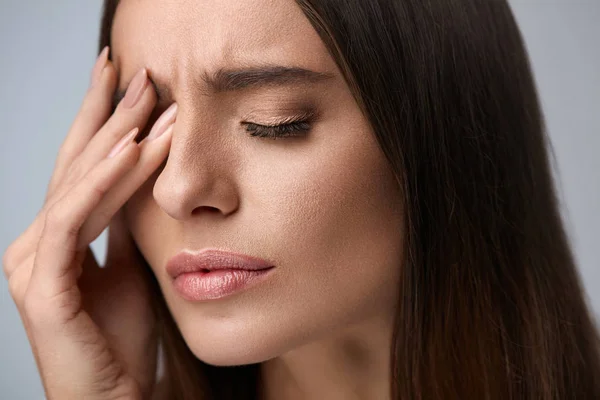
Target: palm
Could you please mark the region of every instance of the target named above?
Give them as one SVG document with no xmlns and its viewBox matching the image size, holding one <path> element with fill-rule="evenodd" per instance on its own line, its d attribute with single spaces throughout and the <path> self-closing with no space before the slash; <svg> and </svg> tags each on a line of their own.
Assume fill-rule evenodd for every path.
<svg viewBox="0 0 600 400">
<path fill-rule="evenodd" d="M 127 232 L 120 211 L 112 220 L 109 231 L 107 262 L 104 268 L 99 267 L 94 255 L 88 246 L 83 262 L 83 272 L 78 284 L 82 297 L 82 308 L 98 326 L 118 360 L 122 364 L 129 375 L 134 378 L 144 392 L 150 390 L 155 378 L 157 350 L 156 319 L 152 305 L 148 271 L 145 267 L 145 263 Z"/>
</svg>

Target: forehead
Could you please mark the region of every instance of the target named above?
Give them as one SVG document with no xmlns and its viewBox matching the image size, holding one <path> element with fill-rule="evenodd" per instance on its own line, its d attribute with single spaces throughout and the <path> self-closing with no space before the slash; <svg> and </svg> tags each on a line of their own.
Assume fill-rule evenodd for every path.
<svg viewBox="0 0 600 400">
<path fill-rule="evenodd" d="M 150 67 L 154 75 L 162 75 L 181 80 L 188 72 L 197 75 L 201 71 L 211 71 L 224 66 L 239 66 L 269 63 L 302 67 L 324 72 L 336 72 L 336 66 L 319 36 L 294 0 L 182 0 L 178 1 L 152 0 L 121 0 L 116 12 L 112 30 L 111 49 L 112 58 L 122 78 L 129 79 L 143 66 Z"/>
</svg>

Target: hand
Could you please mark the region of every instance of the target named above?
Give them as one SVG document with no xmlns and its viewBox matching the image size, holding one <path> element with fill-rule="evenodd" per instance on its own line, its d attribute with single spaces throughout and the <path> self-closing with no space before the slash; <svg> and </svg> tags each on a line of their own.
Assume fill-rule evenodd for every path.
<svg viewBox="0 0 600 400">
<path fill-rule="evenodd" d="M 157 357 L 156 315 L 151 305 L 149 275 L 145 263 L 125 225 L 122 207 L 164 160 L 170 149 L 172 125 L 157 138 L 136 143 L 134 136 L 143 129 L 156 103 L 156 94 L 148 82 L 145 69 L 133 80 L 124 99 L 111 116 L 111 96 L 116 88 L 117 74 L 105 50 L 98 58 L 93 74 L 93 82 L 59 152 L 44 204 L 34 221 L 8 248 L 3 256 L 4 272 L 32 348 L 45 391 L 48 399 L 132 399 L 149 398 L 154 386 Z M 107 260 L 105 268 L 99 267 L 89 245 L 108 225 L 109 229 Z M 154 124 L 153 131 L 159 131 L 173 121 L 176 107 L 172 107 Z M 107 157 L 114 145 L 124 138 L 115 157 Z"/>
</svg>

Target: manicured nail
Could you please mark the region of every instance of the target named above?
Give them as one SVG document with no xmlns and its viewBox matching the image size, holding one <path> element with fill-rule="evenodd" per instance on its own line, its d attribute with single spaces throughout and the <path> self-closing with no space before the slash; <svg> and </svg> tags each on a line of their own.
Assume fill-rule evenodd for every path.
<svg viewBox="0 0 600 400">
<path fill-rule="evenodd" d="M 90 83 L 90 87 L 94 87 L 99 81 L 101 76 L 102 71 L 107 63 L 109 48 L 109 46 L 105 46 L 101 52 L 98 56 L 92 71 Z"/>
<path fill-rule="evenodd" d="M 147 73 L 146 68 L 142 68 L 135 76 L 130 83 L 126 92 L 125 96 L 123 100 L 123 106 L 126 108 L 131 108 L 136 105 L 140 98 L 143 92 L 146 87 L 147 79 Z"/>
<path fill-rule="evenodd" d="M 159 137 L 165 136 L 171 133 L 174 129 L 174 127 L 175 123 L 171 123 L 160 135 L 154 138 L 155 141 Z"/>
<path fill-rule="evenodd" d="M 108 155 L 107 158 L 111 158 L 115 156 L 120 153 L 120 151 L 124 149 L 129 143 L 133 141 L 139 130 L 139 128 L 135 127 L 124 137 L 114 146 Z"/>
<path fill-rule="evenodd" d="M 159 118 L 155 123 L 146 139 L 149 141 L 157 138 L 165 132 L 168 127 L 172 124 L 177 110 L 177 103 L 173 103 Z"/>
</svg>

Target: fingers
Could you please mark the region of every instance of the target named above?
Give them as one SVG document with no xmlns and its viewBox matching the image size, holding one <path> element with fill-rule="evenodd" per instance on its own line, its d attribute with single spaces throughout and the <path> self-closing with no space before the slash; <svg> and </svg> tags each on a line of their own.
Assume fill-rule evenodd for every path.
<svg viewBox="0 0 600 400">
<path fill-rule="evenodd" d="M 153 140 L 149 140 L 150 136 L 142 141 L 139 145 L 141 150 L 141 154 L 139 159 L 135 166 L 121 179 L 114 186 L 109 193 L 107 193 L 103 200 L 93 211 L 82 227 L 78 246 L 81 248 L 86 246 L 98 237 L 110 221 L 114 215 L 162 163 L 169 151 L 174 121 L 167 126 L 162 127 L 163 133 L 157 138 Z M 158 122 L 156 126 L 160 128 Z"/>
<path fill-rule="evenodd" d="M 124 98 L 118 105 L 114 113 L 91 139 L 78 158 L 71 174 L 74 179 L 83 176 L 101 160 L 106 157 L 110 150 L 120 138 L 123 132 L 138 127 L 140 131 L 143 130 L 156 104 L 156 93 L 149 83 L 146 69 L 142 68 L 134 77 L 128 87 Z"/>
<path fill-rule="evenodd" d="M 111 117 L 110 97 L 116 85 L 116 74 L 111 63 L 103 60 L 106 50 L 94 70 L 95 83 L 90 89 L 65 141 L 61 147 L 44 206 L 34 221 L 12 246 L 3 259 L 10 290 L 21 315 L 43 379 L 52 377 L 56 394 L 73 384 L 64 380 L 83 382 L 69 372 L 84 370 L 83 377 L 90 377 L 91 383 L 104 382 L 114 383 L 124 374 L 99 326 L 118 327 L 114 332 L 122 333 L 123 326 L 118 319 L 99 318 L 104 324 L 97 324 L 82 306 L 86 293 L 81 291 L 78 282 L 84 267 L 91 265 L 89 243 L 96 238 L 119 209 L 163 161 L 169 150 L 176 107 L 154 127 L 165 132 L 152 140 L 147 139 L 138 145 L 133 139 L 144 126 L 156 102 L 156 95 L 148 84 L 147 71 L 143 70 L 129 87 L 128 94 Z M 132 296 L 137 302 L 124 308 L 127 321 L 137 318 L 140 314 L 147 296 Z M 124 226 L 117 223 L 112 231 L 115 240 L 124 239 L 126 232 Z M 147 289 L 138 281 L 128 285 L 139 291 L 124 291 L 138 294 Z M 133 253 L 136 248 L 132 238 L 128 236 L 127 243 L 118 243 Z M 131 339 L 119 344 L 125 354 L 130 350 L 126 345 Z M 98 296 L 96 304 L 103 305 L 106 297 Z M 62 396 L 57 397 L 81 398 L 85 396 Z M 106 372 L 104 378 L 98 376 L 98 372 Z M 141 327 L 147 327 L 148 323 L 137 323 Z M 57 374 L 61 369 L 70 373 Z M 123 267 L 121 271 L 134 270 Z M 98 307 L 98 314 L 105 311 Z M 115 146 L 120 150 L 113 154 Z M 98 294 L 106 294 L 99 288 Z M 152 318 L 140 318 L 143 322 Z M 91 286 L 98 287 L 96 280 Z M 131 353 L 138 356 L 139 350 Z"/>
<path fill-rule="evenodd" d="M 109 116 L 112 108 L 111 97 L 116 87 L 117 81 L 117 75 L 112 63 L 108 60 L 109 48 L 107 45 L 101 52 L 97 58 L 93 69 L 89 88 L 68 133 L 59 150 L 52 177 L 49 183 L 43 207 L 34 220 L 27 228 L 13 243 L 7 251 L 5 256 L 9 261 L 4 263 L 4 273 L 8 279 L 13 270 L 31 253 L 33 244 L 37 244 L 43 223 L 45 208 L 50 199 L 63 179 L 67 169 L 82 151 L 92 137 L 101 127 Z"/>
<path fill-rule="evenodd" d="M 129 231 L 123 218 L 124 210 L 122 207 L 112 218 L 108 227 L 108 246 L 106 254 L 106 265 L 102 268 L 89 268 L 85 264 L 78 284 L 81 290 L 87 293 L 95 291 L 105 291 L 98 286 L 99 281 L 109 285 L 118 285 L 123 283 L 123 279 L 126 275 L 125 270 L 130 268 L 133 264 L 140 263 L 137 247 Z M 112 265 L 118 265 L 117 269 L 108 266 Z M 88 245 L 88 251 L 91 251 Z"/>
<path fill-rule="evenodd" d="M 27 255 L 35 249 L 44 223 L 46 210 L 101 160 L 105 157 L 123 133 L 137 126 L 142 131 L 156 103 L 156 95 L 148 81 L 145 68 L 132 81 L 123 100 L 117 107 L 114 114 L 107 120 L 112 108 L 111 99 L 117 83 L 117 74 L 113 65 L 107 58 L 108 47 L 99 56 L 92 75 L 95 80 L 94 85 L 89 89 L 81 108 L 62 146 L 55 164 L 55 170 L 51 179 L 43 208 L 24 233 L 17 238 L 10 249 L 10 267 L 5 264 L 4 271 L 7 276 L 11 273 L 15 265 L 19 265 Z M 171 120 L 174 112 L 170 116 Z"/>
<path fill-rule="evenodd" d="M 149 83 L 147 68 L 142 68 L 134 77 L 129 84 L 124 98 L 117 106 L 114 113 L 106 121 L 107 115 L 103 115 L 101 127 L 94 125 L 95 129 L 92 134 L 82 134 L 82 139 L 85 143 L 76 147 L 71 147 L 72 153 L 79 152 L 75 158 L 68 157 L 71 161 L 69 165 L 58 174 L 58 186 L 72 184 L 80 179 L 101 160 L 105 157 L 119 139 L 123 132 L 138 127 L 140 131 L 144 129 L 153 110 L 156 105 L 156 93 Z M 116 75 L 113 64 L 109 61 L 104 69 L 103 75 L 112 74 Z M 101 94 L 110 105 L 110 95 Z M 100 81 L 98 88 L 104 83 Z"/>
<path fill-rule="evenodd" d="M 110 115 L 112 107 L 112 96 L 117 86 L 117 74 L 112 62 L 108 61 L 109 48 L 105 47 L 98 57 L 92 72 L 92 84 L 88 90 L 77 114 L 59 151 L 54 170 L 48 189 L 47 198 L 52 194 L 64 176 L 66 170 L 80 154 L 93 136 L 102 126 Z"/>
<path fill-rule="evenodd" d="M 130 169 L 134 166 L 140 156 L 140 148 L 133 140 L 131 132 L 123 138 L 129 141 L 119 154 L 112 158 L 107 158 L 103 160 L 47 211 L 40 240 L 37 247 L 31 279 L 25 296 L 26 300 L 33 298 L 34 304 L 39 300 L 43 302 L 60 298 L 70 298 L 70 291 L 77 289 L 77 280 L 81 274 L 80 265 L 73 265 L 78 253 L 86 250 L 78 246 L 79 230 L 95 207 L 100 203 L 105 195 L 116 182 Z M 61 309 L 68 313 L 75 304 L 61 304 Z"/>
</svg>

